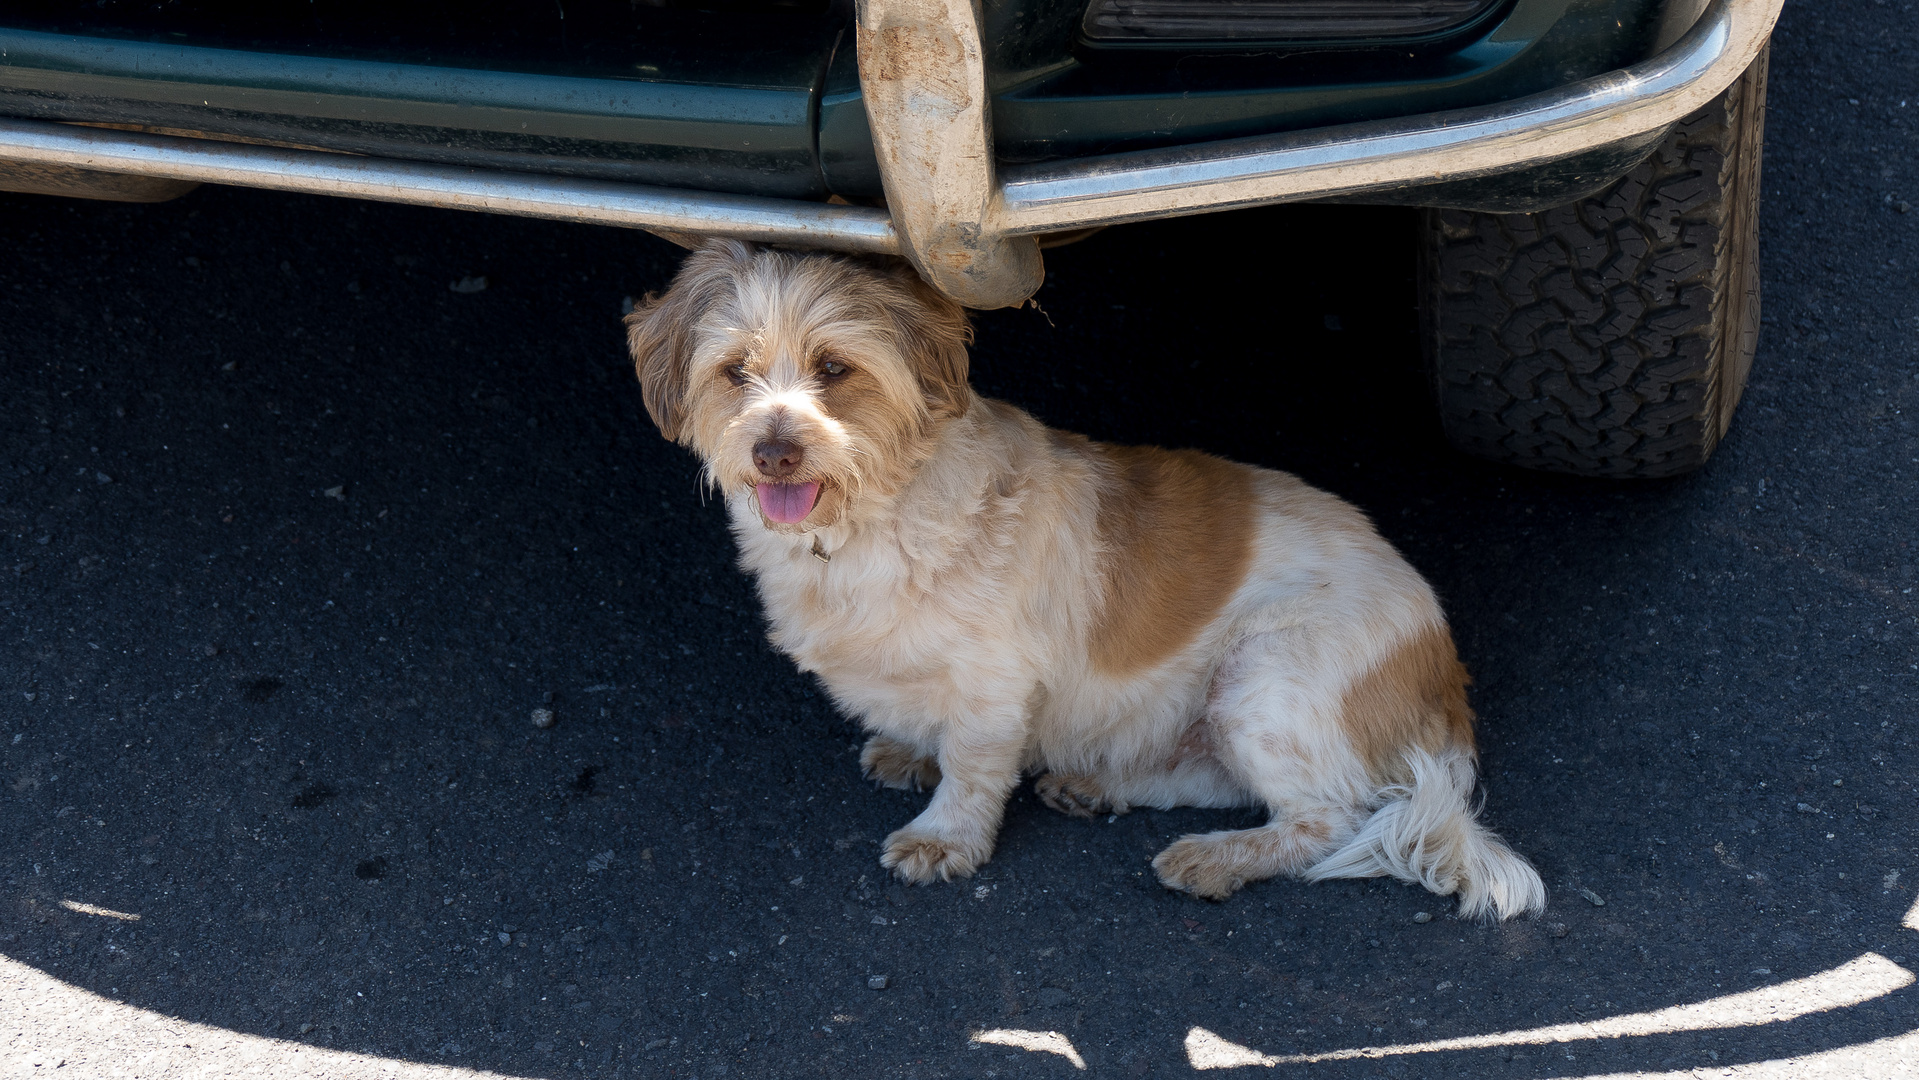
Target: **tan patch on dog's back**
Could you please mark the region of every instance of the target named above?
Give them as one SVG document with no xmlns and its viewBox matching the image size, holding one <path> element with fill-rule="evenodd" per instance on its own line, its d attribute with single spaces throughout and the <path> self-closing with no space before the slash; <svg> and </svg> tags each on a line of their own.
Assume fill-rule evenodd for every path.
<svg viewBox="0 0 1919 1080">
<path fill-rule="evenodd" d="M 1403 750 L 1416 746 L 1435 752 L 1448 747 L 1474 748 L 1473 715 L 1465 695 L 1470 679 L 1444 623 L 1430 623 L 1401 642 L 1374 667 L 1348 687 L 1343 698 L 1340 724 L 1373 779 L 1398 783 L 1408 779 Z"/>
<path fill-rule="evenodd" d="M 1252 469 L 1194 451 L 1167 451 L 1153 447 L 1101 447 L 1111 471 L 1100 499 L 1097 525 L 1102 552 L 1103 604 L 1090 635 L 1090 658 L 1095 668 L 1110 675 L 1149 669 L 1188 646 L 1203 627 L 1212 621 L 1242 583 L 1252 556 L 1255 526 Z"/>
</svg>

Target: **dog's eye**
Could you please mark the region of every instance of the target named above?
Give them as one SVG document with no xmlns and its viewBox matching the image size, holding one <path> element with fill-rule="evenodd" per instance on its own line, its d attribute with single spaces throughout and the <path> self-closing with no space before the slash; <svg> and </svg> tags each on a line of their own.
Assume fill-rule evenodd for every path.
<svg viewBox="0 0 1919 1080">
<path fill-rule="evenodd" d="M 834 360 L 827 360 L 821 364 L 821 372 L 829 378 L 836 378 L 844 375 L 850 370 L 846 365 Z"/>
<path fill-rule="evenodd" d="M 745 364 L 735 364 L 725 368 L 725 374 L 734 385 L 743 385 L 747 380 L 747 370 Z"/>
</svg>

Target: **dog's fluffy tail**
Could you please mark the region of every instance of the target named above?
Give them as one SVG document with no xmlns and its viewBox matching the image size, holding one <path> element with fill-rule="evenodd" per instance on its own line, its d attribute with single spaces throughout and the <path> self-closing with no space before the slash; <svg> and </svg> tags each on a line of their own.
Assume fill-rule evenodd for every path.
<svg viewBox="0 0 1919 1080">
<path fill-rule="evenodd" d="M 1394 786 L 1379 792 L 1386 804 L 1372 814 L 1350 841 L 1306 870 L 1306 880 L 1387 876 L 1421 885 L 1439 895 L 1459 894 L 1459 914 L 1470 919 L 1490 914 L 1502 919 L 1543 911 L 1546 901 L 1544 885 L 1532 866 L 1477 820 L 1477 813 L 1468 800 L 1474 785 L 1475 768 L 1468 750 L 1446 750 L 1437 756 L 1416 748 L 1405 755 L 1413 777 L 1410 786 Z"/>
</svg>

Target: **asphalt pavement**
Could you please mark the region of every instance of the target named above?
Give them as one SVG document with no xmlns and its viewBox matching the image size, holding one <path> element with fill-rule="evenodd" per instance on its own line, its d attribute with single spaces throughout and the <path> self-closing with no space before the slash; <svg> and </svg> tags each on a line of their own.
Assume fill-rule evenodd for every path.
<svg viewBox="0 0 1919 1080">
<path fill-rule="evenodd" d="M 974 383 L 1059 425 L 1109 440 L 1195 447 L 1294 472 L 1361 505 L 1441 593 L 1476 685 L 1488 821 L 1542 870 L 1552 905 L 1543 918 L 1491 926 L 1452 919 L 1450 902 L 1396 882 L 1260 883 L 1217 905 L 1163 891 L 1147 862 L 1178 834 L 1254 822 L 1251 812 L 1144 812 L 1087 823 L 1016 797 L 993 860 L 974 880 L 918 889 L 887 880 L 877 845 L 926 799 L 860 781 L 857 729 L 765 642 L 756 600 L 690 456 L 657 437 L 621 348 L 622 302 L 668 280 L 677 249 L 617 230 L 211 187 L 154 207 L 0 195 L 0 1057 L 11 1075 L 294 1075 L 439 1075 L 440 1066 L 524 1077 L 1175 1076 L 1206 1068 L 1311 1076 L 1890 1075 L 1919 1067 L 1919 844 L 1913 788 L 1919 695 L 1917 213 L 1915 21 L 1909 4 L 1792 5 L 1774 47 L 1764 203 L 1765 338 L 1733 433 L 1703 473 L 1626 486 L 1522 473 L 1464 459 L 1444 447 L 1419 377 L 1410 211 L 1296 206 L 1117 229 L 1051 254 L 1041 308 L 980 315 Z"/>
</svg>

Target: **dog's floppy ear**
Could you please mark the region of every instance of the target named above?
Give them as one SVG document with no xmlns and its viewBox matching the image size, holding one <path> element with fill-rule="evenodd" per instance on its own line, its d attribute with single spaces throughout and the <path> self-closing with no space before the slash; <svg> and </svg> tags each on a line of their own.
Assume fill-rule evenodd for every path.
<svg viewBox="0 0 1919 1080">
<path fill-rule="evenodd" d="M 928 285 L 911 266 L 902 261 L 892 268 L 892 277 L 903 287 L 911 301 L 904 305 L 890 305 L 891 316 L 903 353 L 920 381 L 930 411 L 936 416 L 957 416 L 966 410 L 970 400 L 968 347 L 974 338 L 966 310 Z"/>
<path fill-rule="evenodd" d="M 678 442 L 684 420 L 684 405 L 694 332 L 709 307 L 732 290 L 735 274 L 749 263 L 755 250 L 747 243 L 731 240 L 711 240 L 688 257 L 664 294 L 647 294 L 625 319 L 629 347 L 641 385 L 645 407 L 665 438 Z"/>
</svg>

